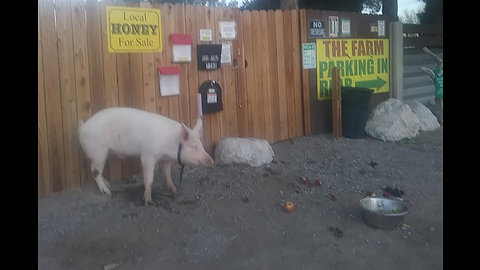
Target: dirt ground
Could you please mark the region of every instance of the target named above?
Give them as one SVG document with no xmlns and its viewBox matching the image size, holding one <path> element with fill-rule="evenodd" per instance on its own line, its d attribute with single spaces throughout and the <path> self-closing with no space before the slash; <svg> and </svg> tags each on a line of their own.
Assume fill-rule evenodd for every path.
<svg viewBox="0 0 480 270">
<path fill-rule="evenodd" d="M 172 176 L 179 192 L 175 197 L 168 193 L 162 171 L 156 171 L 152 197 L 155 205 L 148 207 L 142 205 L 143 185 L 141 176 L 114 181 L 112 185 L 112 196 L 101 195 L 95 184 L 50 195 L 38 200 L 38 269 L 109 269 L 397 269 L 443 269 L 443 127 L 433 132 L 424 132 L 414 138 L 395 142 L 383 142 L 370 138 L 333 140 L 331 134 L 297 138 L 271 145 L 276 155 L 272 164 L 254 168 L 244 166 L 217 166 L 213 169 L 185 168 L 182 185 L 178 184 L 179 168 L 172 169 Z M 410 209 L 401 226 L 391 230 L 376 229 L 368 226 L 361 219 L 359 201 L 367 191 L 381 195 L 386 186 L 403 190 L 403 198 L 409 202 Z M 283 210 L 283 203 L 292 200 L 297 208 L 291 214 Z M 312 181 L 319 179 L 322 186 L 307 186 L 301 179 L 301 175 Z"/>
</svg>

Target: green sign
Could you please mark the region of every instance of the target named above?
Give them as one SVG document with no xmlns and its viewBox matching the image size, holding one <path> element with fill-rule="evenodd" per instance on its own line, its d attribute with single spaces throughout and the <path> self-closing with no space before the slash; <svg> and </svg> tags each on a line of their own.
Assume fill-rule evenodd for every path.
<svg viewBox="0 0 480 270">
<path fill-rule="evenodd" d="M 435 74 L 434 82 L 435 86 L 435 92 L 436 98 L 443 98 L 443 69 L 441 68 L 435 68 L 434 72 Z"/>
</svg>

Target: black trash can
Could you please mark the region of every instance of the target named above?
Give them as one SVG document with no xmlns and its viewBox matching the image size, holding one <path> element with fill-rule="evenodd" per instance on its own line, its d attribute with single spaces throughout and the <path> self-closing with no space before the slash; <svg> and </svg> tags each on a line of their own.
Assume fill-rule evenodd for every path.
<svg viewBox="0 0 480 270">
<path fill-rule="evenodd" d="M 365 88 L 351 87 L 341 87 L 342 105 L 342 136 L 349 138 L 361 138 L 365 137 L 365 127 L 370 113 L 369 108 L 371 97 L 373 93 L 372 89 Z"/>
</svg>

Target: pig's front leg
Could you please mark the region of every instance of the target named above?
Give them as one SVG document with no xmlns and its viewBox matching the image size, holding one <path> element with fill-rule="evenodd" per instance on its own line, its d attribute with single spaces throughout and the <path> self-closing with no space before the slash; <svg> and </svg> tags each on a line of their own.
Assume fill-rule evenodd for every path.
<svg viewBox="0 0 480 270">
<path fill-rule="evenodd" d="M 153 159 L 142 157 L 142 165 L 143 169 L 144 185 L 145 190 L 144 193 L 144 198 L 145 206 L 148 206 L 149 203 L 154 203 L 152 202 L 151 193 L 153 180 L 154 176 L 155 162 Z"/>
<path fill-rule="evenodd" d="M 171 162 L 169 161 L 165 161 L 163 164 L 163 168 L 165 177 L 167 182 L 167 188 L 174 193 L 176 193 L 176 188 L 173 183 L 171 176 Z"/>
</svg>

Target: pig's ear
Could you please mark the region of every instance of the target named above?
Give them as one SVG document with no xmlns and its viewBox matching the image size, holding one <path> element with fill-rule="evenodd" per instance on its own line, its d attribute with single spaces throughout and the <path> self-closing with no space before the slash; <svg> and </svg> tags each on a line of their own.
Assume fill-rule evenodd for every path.
<svg viewBox="0 0 480 270">
<path fill-rule="evenodd" d="M 181 143 L 185 143 L 188 139 L 189 134 L 188 129 L 182 122 L 180 137 L 180 141 Z"/>
<path fill-rule="evenodd" d="M 194 132 L 201 136 L 202 136 L 203 132 L 203 122 L 201 118 L 199 116 L 196 121 L 196 123 L 193 129 Z"/>
</svg>

